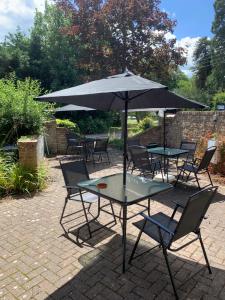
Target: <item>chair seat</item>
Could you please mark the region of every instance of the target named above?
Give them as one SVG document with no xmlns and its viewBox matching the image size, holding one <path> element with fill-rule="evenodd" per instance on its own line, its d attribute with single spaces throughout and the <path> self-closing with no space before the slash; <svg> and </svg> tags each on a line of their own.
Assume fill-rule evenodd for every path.
<svg viewBox="0 0 225 300">
<path fill-rule="evenodd" d="M 173 220 L 168 216 L 162 213 L 158 213 L 156 214 L 151 216 L 151 218 L 155 219 L 158 222 L 171 231 L 174 232 L 178 223 L 177 221 Z M 148 220 L 143 231 L 146 234 L 152 238 L 156 241 L 160 243 L 160 238 L 157 226 L 149 221 Z M 170 242 L 172 238 L 172 235 L 162 230 L 161 229 L 163 240 L 164 245 L 167 246 Z M 145 221 L 144 219 L 137 222 L 133 223 L 138 229 L 142 229 L 142 228 Z"/>
<path fill-rule="evenodd" d="M 197 172 L 198 168 L 199 167 L 191 164 L 186 163 L 183 165 L 178 167 L 178 169 L 182 169 L 182 170 L 190 172 L 195 172 L 193 173 Z"/>
<path fill-rule="evenodd" d="M 82 192 L 82 197 L 84 202 L 87 203 L 94 203 L 98 200 L 98 196 L 97 196 L 94 194 L 87 192 L 83 193 Z M 69 199 L 74 201 L 78 201 L 81 202 L 81 199 L 80 194 L 72 194 Z"/>
</svg>

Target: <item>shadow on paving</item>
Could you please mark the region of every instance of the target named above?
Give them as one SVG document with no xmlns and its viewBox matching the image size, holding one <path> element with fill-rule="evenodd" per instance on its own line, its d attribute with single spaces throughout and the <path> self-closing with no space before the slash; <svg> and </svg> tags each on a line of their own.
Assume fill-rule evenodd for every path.
<svg viewBox="0 0 225 300">
<path fill-rule="evenodd" d="M 77 300 L 98 299 L 105 299 L 120 300 L 125 299 L 129 300 L 140 299 L 161 299 L 174 299 L 172 288 L 163 256 L 161 252 L 161 249 L 157 248 L 151 252 L 139 257 L 133 261 L 132 265 L 128 265 L 125 275 L 121 273 L 122 254 L 121 239 L 120 235 L 115 235 L 108 244 L 99 246 L 99 247 L 79 257 L 79 262 L 83 267 L 77 275 L 53 293 L 46 299 L 73 299 Z M 225 291 L 224 287 L 225 283 L 225 271 L 217 268 L 212 268 L 213 275 L 209 275 L 205 265 L 183 258 L 181 258 L 173 254 L 169 253 L 169 259 L 180 299 L 213 299 L 217 299 L 221 290 Z M 145 251 L 153 245 L 149 238 L 149 242 L 141 240 L 137 253 Z M 129 258 L 136 237 L 132 235 L 128 235 L 127 258 Z"/>
</svg>

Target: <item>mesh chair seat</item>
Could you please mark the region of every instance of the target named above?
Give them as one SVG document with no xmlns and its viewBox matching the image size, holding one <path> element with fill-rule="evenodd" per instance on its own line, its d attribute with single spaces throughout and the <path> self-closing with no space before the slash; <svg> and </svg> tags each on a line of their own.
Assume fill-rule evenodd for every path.
<svg viewBox="0 0 225 300">
<path fill-rule="evenodd" d="M 154 220 L 158 222 L 170 230 L 170 231 L 175 232 L 176 227 L 178 223 L 177 221 L 172 219 L 168 216 L 162 213 L 158 213 L 156 214 L 151 216 Z M 143 232 L 152 238 L 159 243 L 161 242 L 159 234 L 158 228 L 155 224 L 148 222 L 147 222 L 144 228 Z M 163 232 L 162 234 L 163 242 L 165 246 L 169 245 L 173 236 L 173 235 L 170 234 L 166 232 Z M 144 219 L 134 223 L 132 224 L 141 230 L 143 227 L 145 221 Z"/>
<path fill-rule="evenodd" d="M 82 193 L 83 202 L 88 203 L 94 203 L 98 201 L 98 196 L 95 195 L 91 193 L 85 192 L 86 193 Z M 70 200 L 77 201 L 81 202 L 82 201 L 80 195 L 81 194 L 74 194 L 70 195 Z"/>
<path fill-rule="evenodd" d="M 181 169 L 185 171 L 192 172 L 197 172 L 198 168 L 198 166 L 186 163 L 182 166 L 178 167 L 178 169 Z"/>
</svg>

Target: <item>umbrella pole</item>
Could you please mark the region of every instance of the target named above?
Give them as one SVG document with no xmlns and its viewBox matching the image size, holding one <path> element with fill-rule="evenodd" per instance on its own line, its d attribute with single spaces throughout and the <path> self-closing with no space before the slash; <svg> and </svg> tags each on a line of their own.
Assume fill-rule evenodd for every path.
<svg viewBox="0 0 225 300">
<path fill-rule="evenodd" d="M 127 134 L 128 136 L 127 127 L 128 111 L 128 92 L 125 92 L 125 104 L 124 121 L 124 139 L 123 160 L 123 185 L 126 185 L 126 175 L 127 155 Z"/>
<path fill-rule="evenodd" d="M 164 109 L 163 120 L 163 143 L 164 151 L 166 146 L 166 140 L 165 142 L 166 138 L 166 133 L 165 135 L 166 127 L 166 116 L 165 112 L 166 112 Z"/>
</svg>

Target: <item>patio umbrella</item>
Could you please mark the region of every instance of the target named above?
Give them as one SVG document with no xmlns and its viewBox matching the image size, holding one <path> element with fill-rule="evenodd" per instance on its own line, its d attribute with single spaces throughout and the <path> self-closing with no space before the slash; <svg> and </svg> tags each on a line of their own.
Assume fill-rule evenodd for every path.
<svg viewBox="0 0 225 300">
<path fill-rule="evenodd" d="M 64 112 L 71 111 L 69 112 L 76 111 L 89 111 L 96 110 L 91 108 L 80 106 L 69 104 L 70 105 L 66 105 L 62 107 L 57 108 L 55 111 L 58 112 Z"/>
<path fill-rule="evenodd" d="M 136 75 L 127 70 L 124 73 L 108 77 L 104 79 L 94 81 L 41 96 L 37 98 L 40 101 L 49 101 L 69 104 L 84 105 L 84 106 L 105 111 L 116 110 L 124 110 L 124 136 L 123 171 L 123 184 L 126 185 L 126 168 L 127 146 L 127 123 L 128 109 L 161 108 L 173 107 L 174 108 L 205 108 L 205 106 L 197 102 L 189 100 L 169 91 L 167 87 L 163 85 Z"/>
</svg>

